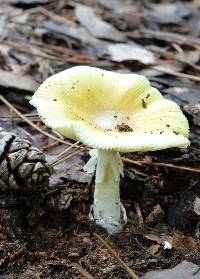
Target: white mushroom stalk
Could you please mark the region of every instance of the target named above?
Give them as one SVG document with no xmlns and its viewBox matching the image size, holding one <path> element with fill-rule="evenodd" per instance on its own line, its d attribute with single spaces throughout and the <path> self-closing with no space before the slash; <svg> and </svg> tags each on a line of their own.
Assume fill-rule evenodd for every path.
<svg viewBox="0 0 200 279">
<path fill-rule="evenodd" d="M 123 225 L 127 223 L 127 218 L 125 209 L 120 200 L 120 191 L 119 187 L 120 179 L 120 175 L 124 176 L 123 175 L 123 164 L 119 154 L 117 152 L 101 150 L 91 150 L 90 152 L 91 158 L 88 162 L 83 169 L 89 173 L 93 173 L 96 167 L 96 170 L 94 199 L 93 207 L 92 205 L 91 210 L 90 217 L 96 221 L 96 223 L 107 229 L 108 233 L 112 234 L 122 231 Z"/>
<path fill-rule="evenodd" d="M 37 109 L 39 114 L 45 123 L 54 130 L 66 137 L 83 142 L 86 145 L 95 149 L 91 151 L 91 158 L 84 168 L 88 172 L 93 172 L 96 170 L 94 201 L 91 212 L 91 217 L 111 234 L 121 231 L 126 221 L 126 212 L 120 201 L 120 192 L 119 188 L 120 176 L 123 176 L 123 165 L 118 152 L 153 151 L 173 147 L 186 148 L 189 144 L 188 136 L 189 132 L 188 121 L 181 111 L 178 105 L 171 101 L 164 99 L 158 90 L 152 87 L 147 79 L 141 75 L 133 74 L 121 74 L 86 66 L 77 66 L 57 74 L 49 78 L 41 85 L 32 98 L 31 102 Z"/>
</svg>

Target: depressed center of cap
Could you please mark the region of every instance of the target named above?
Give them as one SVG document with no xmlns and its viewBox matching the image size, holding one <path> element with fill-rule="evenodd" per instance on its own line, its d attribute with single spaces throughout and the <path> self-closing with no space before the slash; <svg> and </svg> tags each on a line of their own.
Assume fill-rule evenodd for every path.
<svg viewBox="0 0 200 279">
<path fill-rule="evenodd" d="M 96 115 L 93 121 L 94 125 L 98 128 L 100 128 L 106 131 L 118 131 L 123 132 L 133 131 L 128 122 L 129 118 L 128 116 L 125 117 L 123 113 L 118 111 L 108 110 L 106 110 L 101 112 Z"/>
</svg>

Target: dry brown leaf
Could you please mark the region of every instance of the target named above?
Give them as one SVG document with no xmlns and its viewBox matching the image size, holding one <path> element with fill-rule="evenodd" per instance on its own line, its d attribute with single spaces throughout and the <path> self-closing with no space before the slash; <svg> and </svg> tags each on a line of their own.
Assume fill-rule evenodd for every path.
<svg viewBox="0 0 200 279">
<path fill-rule="evenodd" d="M 174 249 L 180 253 L 180 254 L 185 255 L 192 252 L 197 252 L 198 250 L 198 245 L 197 241 L 194 238 L 185 236 L 180 234 L 174 233 L 172 241 L 172 245 Z"/>
<path fill-rule="evenodd" d="M 154 255 L 157 253 L 160 247 L 160 245 L 158 244 L 155 244 L 151 245 L 148 249 L 148 253 L 153 256 Z"/>
<path fill-rule="evenodd" d="M 150 240 L 157 242 L 159 244 L 164 244 L 164 249 L 170 249 L 166 246 L 167 244 L 171 245 L 172 241 L 172 237 L 170 236 L 166 227 L 164 226 L 158 230 L 150 227 L 145 226 L 143 234 L 144 237 Z"/>
<path fill-rule="evenodd" d="M 146 220 L 148 223 L 152 225 L 153 224 L 154 224 L 161 223 L 159 222 L 163 219 L 164 215 L 164 211 L 163 210 L 159 204 L 157 204 L 150 213 L 147 217 Z"/>
</svg>

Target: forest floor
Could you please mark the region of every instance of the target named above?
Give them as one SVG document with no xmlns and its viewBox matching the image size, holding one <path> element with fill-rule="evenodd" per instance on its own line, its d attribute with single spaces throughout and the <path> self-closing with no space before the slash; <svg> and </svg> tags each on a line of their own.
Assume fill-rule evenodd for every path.
<svg viewBox="0 0 200 279">
<path fill-rule="evenodd" d="M 182 266 L 179 270 L 182 279 L 193 279 L 200 278 L 200 247 L 200 89 L 200 1 L 168 1 L 92 0 L 73 1 L 57 0 L 8 0 L 0 2 L 0 127 L 21 137 L 25 137 L 44 152 L 48 161 L 57 159 L 55 169 L 50 179 L 49 186 L 38 190 L 17 192 L 12 191 L 0 193 L 0 279 L 36 279 L 116 278 L 123 279 L 133 278 L 128 272 L 128 267 L 134 271 L 139 278 L 152 279 L 160 278 L 167 279 L 178 277 L 177 273 L 170 275 L 162 270 L 173 268 L 184 261 L 192 264 L 198 269 L 189 276 Z M 89 220 L 88 215 L 93 198 L 94 180 L 92 176 L 83 172 L 82 168 L 89 158 L 87 149 L 74 146 L 60 163 L 58 155 L 73 142 L 66 139 L 65 144 L 43 124 L 29 103 L 30 98 L 41 82 L 51 75 L 75 65 L 88 65 L 126 73 L 139 73 L 145 75 L 150 81 L 165 97 L 178 103 L 189 120 L 191 145 L 186 149 L 171 149 L 155 152 L 123 154 L 125 167 L 125 175 L 121 182 L 121 199 L 127 211 L 128 221 L 123 232 L 115 236 L 110 236 L 102 229 Z M 172 243 L 173 249 L 163 249 L 164 240 Z M 54 135 L 58 140 L 52 139 L 49 135 Z M 152 277 L 150 271 L 156 271 Z M 119 261 L 124 260 L 124 267 Z M 113 255 L 114 250 L 119 257 Z"/>
</svg>

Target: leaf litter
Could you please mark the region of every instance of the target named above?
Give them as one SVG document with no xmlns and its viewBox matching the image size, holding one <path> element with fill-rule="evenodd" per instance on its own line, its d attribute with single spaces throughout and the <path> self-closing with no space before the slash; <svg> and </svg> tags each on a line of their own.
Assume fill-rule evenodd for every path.
<svg viewBox="0 0 200 279">
<path fill-rule="evenodd" d="M 199 51 L 200 47 L 199 28 L 200 8 L 197 1 L 175 1 L 171 4 L 167 1 L 110 1 L 98 0 L 92 1 L 13 0 L 0 2 L 0 85 L 1 91 L 0 116 L 0 126 L 7 130 L 29 140 L 46 153 L 46 157 L 49 162 L 54 161 L 55 171 L 50 180 L 50 184 L 39 191 L 16 193 L 0 193 L 0 263 L 1 267 L 0 278 L 130 278 L 127 272 L 131 268 L 139 278 L 173 278 L 179 274 L 182 279 L 199 278 L 198 270 L 200 261 L 199 243 L 200 239 L 199 212 L 200 182 L 199 174 L 200 158 L 199 144 L 200 136 L 200 120 L 199 74 L 200 68 Z M 121 187 L 121 196 L 128 213 L 128 224 L 121 234 L 107 238 L 106 233 L 87 219 L 93 195 L 93 177 L 82 172 L 82 167 L 88 158 L 88 150 L 78 143 L 72 146 L 72 142 L 46 129 L 28 103 L 31 96 L 41 82 L 49 76 L 72 66 L 81 64 L 127 73 L 134 72 L 146 75 L 154 86 L 160 90 L 166 98 L 176 101 L 182 108 L 189 120 L 191 146 L 186 150 L 173 149 L 153 152 L 124 155 L 125 175 Z M 101 245 L 94 232 L 109 243 L 110 251 Z M 163 241 L 170 241 L 173 249 L 163 250 Z M 58 156 L 68 145 L 72 147 L 66 154 Z M 139 204 L 140 215 L 135 207 L 135 203 Z M 117 252 L 118 257 L 112 256 L 113 251 Z"/>
</svg>

